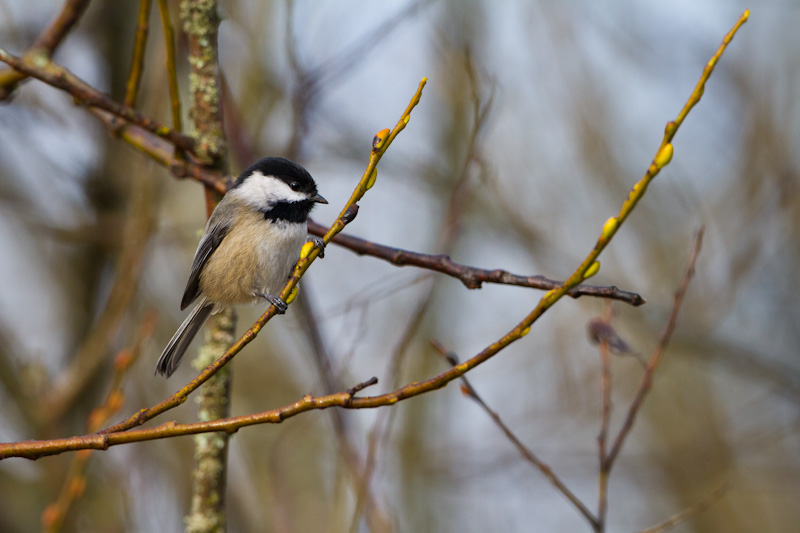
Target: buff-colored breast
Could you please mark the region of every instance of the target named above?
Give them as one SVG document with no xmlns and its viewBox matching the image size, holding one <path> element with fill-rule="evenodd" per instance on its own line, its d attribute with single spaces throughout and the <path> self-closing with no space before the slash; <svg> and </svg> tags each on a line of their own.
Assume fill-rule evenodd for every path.
<svg viewBox="0 0 800 533">
<path fill-rule="evenodd" d="M 306 224 L 266 221 L 261 213 L 247 210 L 238 214 L 238 223 L 226 236 L 208 260 L 200 276 L 200 290 L 213 301 L 223 305 L 232 305 L 257 302 L 258 298 L 254 293 L 278 294 L 285 284 L 296 262 L 307 235 Z"/>
</svg>

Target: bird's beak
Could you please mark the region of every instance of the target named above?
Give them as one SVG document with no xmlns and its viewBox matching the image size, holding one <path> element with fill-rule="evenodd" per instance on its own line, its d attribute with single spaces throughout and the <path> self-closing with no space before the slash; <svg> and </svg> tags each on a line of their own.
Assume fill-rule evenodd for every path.
<svg viewBox="0 0 800 533">
<path fill-rule="evenodd" d="M 325 198 L 318 194 L 316 194 L 310 198 L 313 202 L 324 204 L 328 204 L 328 202 Z"/>
</svg>

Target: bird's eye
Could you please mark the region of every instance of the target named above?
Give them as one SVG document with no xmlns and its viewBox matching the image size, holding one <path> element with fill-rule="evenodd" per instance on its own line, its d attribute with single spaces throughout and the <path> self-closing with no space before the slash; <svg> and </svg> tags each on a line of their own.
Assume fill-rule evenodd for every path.
<svg viewBox="0 0 800 533">
<path fill-rule="evenodd" d="M 294 191 L 298 191 L 302 188 L 301 187 L 300 183 L 296 181 L 293 181 L 289 183 L 290 188 Z"/>
</svg>

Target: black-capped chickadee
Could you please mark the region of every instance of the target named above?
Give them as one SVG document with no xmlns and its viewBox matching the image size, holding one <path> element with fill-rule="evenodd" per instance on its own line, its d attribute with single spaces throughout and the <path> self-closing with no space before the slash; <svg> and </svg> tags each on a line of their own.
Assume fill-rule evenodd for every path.
<svg viewBox="0 0 800 533">
<path fill-rule="evenodd" d="M 254 303 L 261 298 L 276 306 L 281 314 L 288 306 L 278 295 L 291 274 L 307 236 L 307 219 L 315 203 L 328 203 L 318 192 L 315 181 L 304 168 L 284 158 L 267 157 L 254 164 L 243 172 L 215 208 L 207 223 L 193 260 L 181 305 L 181 311 L 199 298 L 198 303 L 170 340 L 157 362 L 156 372 L 168 377 L 176 370 L 186 349 L 209 316 L 225 307 L 246 303 Z"/>
</svg>

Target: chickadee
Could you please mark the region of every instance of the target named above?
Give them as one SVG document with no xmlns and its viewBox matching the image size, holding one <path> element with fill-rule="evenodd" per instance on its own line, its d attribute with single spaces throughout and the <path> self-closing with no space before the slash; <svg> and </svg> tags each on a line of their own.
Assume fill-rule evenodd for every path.
<svg viewBox="0 0 800 533">
<path fill-rule="evenodd" d="M 284 158 L 267 157 L 254 164 L 243 172 L 215 208 L 207 223 L 193 260 L 181 305 L 181 311 L 199 298 L 197 304 L 172 337 L 157 362 L 156 373 L 169 377 L 177 368 L 184 353 L 198 331 L 210 315 L 226 307 L 246 303 L 254 303 L 263 298 L 277 307 L 279 313 L 285 312 L 287 305 L 278 295 L 290 275 L 307 237 L 307 218 L 316 203 L 328 203 L 317 191 L 315 181 L 304 168 Z"/>
</svg>

